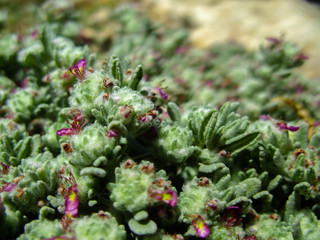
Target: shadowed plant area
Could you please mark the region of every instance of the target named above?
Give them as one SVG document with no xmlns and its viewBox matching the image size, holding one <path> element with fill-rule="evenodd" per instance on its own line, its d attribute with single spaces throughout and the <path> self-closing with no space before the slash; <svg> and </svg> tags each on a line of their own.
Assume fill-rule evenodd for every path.
<svg viewBox="0 0 320 240">
<path fill-rule="evenodd" d="M 0 15 L 0 239 L 39 240 L 97 240 L 199 239 L 216 240 L 317 240 L 320 233 L 320 146 L 319 79 L 308 79 L 297 71 L 310 57 L 294 43 L 286 40 L 284 36 L 266 36 L 259 48 L 251 52 L 235 41 L 212 45 L 204 49 L 197 49 L 190 41 L 190 24 L 185 22 L 178 28 L 167 28 L 149 18 L 142 1 L 131 2 L 106 0 L 90 1 L 51 0 L 47 1 L 2 1 Z"/>
</svg>

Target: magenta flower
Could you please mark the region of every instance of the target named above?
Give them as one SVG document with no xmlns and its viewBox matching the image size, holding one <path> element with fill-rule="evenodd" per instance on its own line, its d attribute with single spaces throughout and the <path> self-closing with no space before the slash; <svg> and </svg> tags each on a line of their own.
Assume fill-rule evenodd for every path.
<svg viewBox="0 0 320 240">
<path fill-rule="evenodd" d="M 76 77 L 81 81 L 83 81 L 86 77 L 86 73 L 85 69 L 86 63 L 86 59 L 81 59 L 81 60 L 72 66 L 68 68 L 71 74 L 72 74 Z"/>
<path fill-rule="evenodd" d="M 71 124 L 68 120 L 67 123 L 69 123 L 71 126 L 71 128 L 65 128 L 58 130 L 57 131 L 57 135 L 62 136 L 66 135 L 69 136 L 74 135 L 80 133 L 81 129 L 86 125 L 88 121 L 81 125 L 82 120 L 83 122 L 84 117 L 79 110 L 74 110 L 73 115 L 73 121 Z"/>
<path fill-rule="evenodd" d="M 167 189 L 169 190 L 164 191 L 161 196 L 163 202 L 166 202 L 164 203 L 171 205 L 169 206 L 174 207 L 176 205 L 177 201 L 177 196 L 175 192 L 176 191 L 170 190 L 172 189 Z"/>
<path fill-rule="evenodd" d="M 74 135 L 80 132 L 81 131 L 77 131 L 77 129 L 69 128 L 62 128 L 64 129 L 57 130 L 57 135 L 62 136 L 66 135 L 69 136 Z"/>
<path fill-rule="evenodd" d="M 153 189 L 149 190 L 149 197 L 150 197 L 156 200 L 161 201 L 165 203 L 171 205 L 169 206 L 173 207 L 176 205 L 177 201 L 177 197 L 176 193 L 172 190 L 170 189 L 166 189 L 168 190 L 163 191 L 159 189 Z"/>
<path fill-rule="evenodd" d="M 162 98 L 166 100 L 168 99 L 168 97 L 163 91 L 161 88 L 156 88 L 156 89 L 159 93 Z"/>
<path fill-rule="evenodd" d="M 210 233 L 210 230 L 208 226 L 204 221 L 203 217 L 199 215 L 195 215 L 192 220 L 192 224 L 195 229 L 196 232 L 199 237 L 203 238 L 207 237 Z"/>
<path fill-rule="evenodd" d="M 287 123 L 283 122 L 284 121 L 280 121 L 276 123 L 276 126 L 281 130 L 287 130 L 293 132 L 297 131 L 299 128 L 300 127 L 291 126 L 287 126 Z"/>
<path fill-rule="evenodd" d="M 60 178 L 64 179 L 65 181 L 71 185 L 68 189 L 63 188 L 63 191 L 61 192 L 66 192 L 68 193 L 64 196 L 65 202 L 65 209 L 64 211 L 66 220 L 70 217 L 76 217 L 78 213 L 79 198 L 78 193 L 78 187 L 75 179 L 70 169 L 69 176 L 69 178 L 66 177 L 61 174 L 64 172 L 64 169 L 63 169 L 60 174 Z"/>
<path fill-rule="evenodd" d="M 66 215 L 70 214 L 72 217 L 76 217 L 78 213 L 79 198 L 78 194 L 77 196 L 78 191 L 76 186 L 71 186 L 68 190 L 68 195 L 67 195 L 64 197 L 65 201 L 65 212 L 64 210 L 65 215 Z"/>
</svg>

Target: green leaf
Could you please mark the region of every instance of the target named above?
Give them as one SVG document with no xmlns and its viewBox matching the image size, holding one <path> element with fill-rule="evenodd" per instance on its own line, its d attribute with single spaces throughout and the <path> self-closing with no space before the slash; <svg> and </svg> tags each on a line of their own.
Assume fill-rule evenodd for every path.
<svg viewBox="0 0 320 240">
<path fill-rule="evenodd" d="M 177 105 L 177 104 L 173 102 L 169 102 L 167 106 L 167 110 L 171 120 L 175 122 L 181 122 L 181 113 L 178 106 Z"/>
<path fill-rule="evenodd" d="M 260 136 L 260 132 L 254 132 L 250 133 L 244 133 L 238 136 L 226 141 L 226 145 L 221 147 L 221 149 L 224 149 L 231 153 L 231 156 L 245 149 L 250 146 L 254 145 L 257 141 Z"/>
<path fill-rule="evenodd" d="M 142 65 L 138 65 L 134 71 L 131 79 L 129 83 L 129 87 L 134 90 L 137 90 L 139 84 L 142 79 L 143 75 L 143 69 Z"/>
</svg>

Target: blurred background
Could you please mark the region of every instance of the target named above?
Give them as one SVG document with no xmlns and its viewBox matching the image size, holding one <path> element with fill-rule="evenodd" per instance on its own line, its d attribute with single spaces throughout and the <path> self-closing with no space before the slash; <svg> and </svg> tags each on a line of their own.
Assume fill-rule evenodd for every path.
<svg viewBox="0 0 320 240">
<path fill-rule="evenodd" d="M 72 0 L 63 2 L 68 2 L 67 8 L 72 5 L 73 14 L 77 14 L 81 22 L 81 35 L 88 39 L 94 39 L 91 47 L 96 51 L 100 50 L 94 43 L 105 44 L 114 32 L 112 22 L 108 21 L 112 10 L 122 4 L 129 4 L 145 13 L 155 22 L 167 28 L 186 27 L 191 30 L 190 40 L 193 45 L 200 48 L 205 48 L 213 44 L 229 41 L 238 42 L 250 50 L 255 50 L 264 42 L 266 37 L 273 36 L 277 37 L 282 36 L 287 40 L 297 44 L 309 58 L 299 70 L 307 77 L 314 78 L 320 76 L 320 8 L 316 1 L 298 0 L 163 0 L 159 1 L 153 0 L 126 1 L 122 0 Z M 6 12 L 1 12 L 0 19 L 6 14 L 11 31 L 23 33 L 27 26 L 32 24 L 35 12 L 45 1 L 35 0 L 0 0 L 0 6 L 13 6 Z M 59 14 L 58 11 L 51 14 Z M 52 0 L 51 2 L 60 2 Z"/>
</svg>

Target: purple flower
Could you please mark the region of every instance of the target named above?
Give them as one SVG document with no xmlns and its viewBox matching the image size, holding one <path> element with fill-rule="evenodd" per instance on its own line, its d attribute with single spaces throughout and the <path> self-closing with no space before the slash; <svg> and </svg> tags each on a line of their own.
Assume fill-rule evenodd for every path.
<svg viewBox="0 0 320 240">
<path fill-rule="evenodd" d="M 75 130 L 77 129 L 69 128 L 65 128 L 61 129 L 56 131 L 58 132 L 56 132 L 58 136 L 62 136 L 66 135 L 69 136 L 79 133 Z"/>
<path fill-rule="evenodd" d="M 176 205 L 177 201 L 177 196 L 175 192 L 176 191 L 174 191 L 170 189 L 169 189 L 165 191 L 164 191 L 161 196 L 163 202 L 167 203 L 168 204 L 172 207 L 174 207 Z"/>
<path fill-rule="evenodd" d="M 143 134 L 145 138 L 149 141 L 153 141 L 156 140 L 159 134 L 158 133 L 157 127 L 156 126 L 152 126 L 148 131 Z"/>
<path fill-rule="evenodd" d="M 156 200 L 164 202 L 172 207 L 173 207 L 176 205 L 177 201 L 177 197 L 176 192 L 170 189 L 166 189 L 168 190 L 163 191 L 159 189 L 150 189 L 149 192 L 149 197 L 150 197 Z"/>
<path fill-rule="evenodd" d="M 168 99 L 168 97 L 163 91 L 161 88 L 156 88 L 156 89 L 159 93 L 162 98 L 166 100 Z"/>
<path fill-rule="evenodd" d="M 59 175 L 60 178 L 65 180 L 71 186 L 66 189 L 63 186 L 63 194 L 64 192 L 68 193 L 64 196 L 65 202 L 65 209 L 64 211 L 66 218 L 65 220 L 70 217 L 76 217 L 78 213 L 79 198 L 78 193 L 78 186 L 74 177 L 70 169 L 69 176 L 68 178 L 62 175 L 64 172 L 65 171 L 64 168 L 60 171 L 59 170 L 60 177 Z"/>
<path fill-rule="evenodd" d="M 79 198 L 78 194 L 77 196 L 78 191 L 76 186 L 71 186 L 68 190 L 68 195 L 67 195 L 64 197 L 65 201 L 65 212 L 64 210 L 65 215 L 69 214 L 73 217 L 76 217 L 78 213 Z"/>
<path fill-rule="evenodd" d="M 57 135 L 62 136 L 66 135 L 69 136 L 74 135 L 80 133 L 81 129 L 86 125 L 88 121 L 87 121 L 81 125 L 82 120 L 83 122 L 84 117 L 79 110 L 74 110 L 72 111 L 73 115 L 73 121 L 71 124 L 68 120 L 67 122 L 71 125 L 71 128 L 64 128 L 56 131 Z"/>
<path fill-rule="evenodd" d="M 241 216 L 242 212 L 240 208 L 237 206 L 230 206 L 224 211 L 221 218 L 223 226 L 227 227 L 232 227 L 236 226 L 240 224 L 242 220 Z"/>
<path fill-rule="evenodd" d="M 72 66 L 68 68 L 71 74 L 72 74 L 76 77 L 81 81 L 83 81 L 86 77 L 86 70 L 85 72 L 86 61 L 85 59 L 81 59 L 81 60 Z"/>
<path fill-rule="evenodd" d="M 276 127 L 277 126 L 279 130 L 287 130 L 293 132 L 297 131 L 299 129 L 298 125 L 297 127 L 293 126 L 287 126 L 287 123 L 283 122 L 284 121 L 280 121 L 276 123 Z"/>
<path fill-rule="evenodd" d="M 210 230 L 208 226 L 204 221 L 203 217 L 199 215 L 195 215 L 192 220 L 192 224 L 195 229 L 196 232 L 199 237 L 203 238 L 207 237 L 210 233 Z"/>
</svg>

